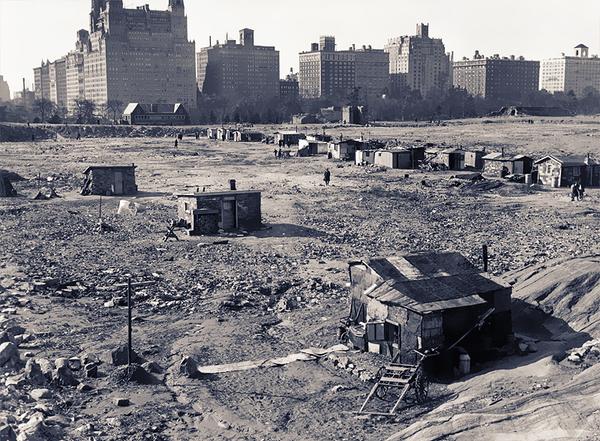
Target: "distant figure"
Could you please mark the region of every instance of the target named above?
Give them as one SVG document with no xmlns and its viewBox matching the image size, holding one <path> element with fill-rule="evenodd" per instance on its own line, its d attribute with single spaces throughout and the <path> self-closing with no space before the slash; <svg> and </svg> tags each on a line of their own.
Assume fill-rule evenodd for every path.
<svg viewBox="0 0 600 441">
<path fill-rule="evenodd" d="M 30 127 L 30 123 L 28 120 L 27 125 L 27 127 Z"/>
<path fill-rule="evenodd" d="M 175 148 L 179 147 L 178 146 L 178 141 L 176 138 L 174 144 Z"/>
<path fill-rule="evenodd" d="M 81 138 L 81 133 L 78 131 L 76 138 L 78 140 L 82 139 Z"/>
<path fill-rule="evenodd" d="M 278 144 L 281 149 L 284 145 L 284 142 L 281 138 L 278 143 Z"/>
<path fill-rule="evenodd" d="M 579 182 L 577 187 L 578 195 L 578 200 L 581 201 L 583 200 L 585 191 L 584 186 L 582 182 Z"/>
<path fill-rule="evenodd" d="M 334 158 L 333 157 L 332 153 L 330 150 L 327 154 L 327 158 L 330 159 Z"/>
<path fill-rule="evenodd" d="M 505 179 L 504 178 L 509 174 L 509 171 L 507 167 L 505 166 L 503 166 L 501 172 L 501 178 Z"/>
<path fill-rule="evenodd" d="M 329 184 L 331 180 L 331 173 L 329 169 L 327 168 L 324 173 L 324 181 L 326 186 L 329 186 Z"/>
<path fill-rule="evenodd" d="M 281 159 L 282 157 L 282 149 L 283 148 L 279 147 L 277 154 L 278 159 Z"/>
<path fill-rule="evenodd" d="M 31 137 L 32 142 L 35 142 L 35 134 L 32 134 Z"/>
<path fill-rule="evenodd" d="M 274 154 L 274 156 L 277 160 L 278 154 L 278 150 L 276 147 L 273 152 Z"/>
<path fill-rule="evenodd" d="M 178 139 L 181 140 L 183 139 L 183 134 L 181 133 L 178 134 Z"/>
<path fill-rule="evenodd" d="M 577 183 L 573 183 L 570 188 L 571 190 L 571 201 L 578 200 L 579 198 L 579 192 L 578 185 Z"/>
<path fill-rule="evenodd" d="M 195 134 L 196 140 L 199 140 L 200 135 L 198 131 L 197 130 Z"/>
<path fill-rule="evenodd" d="M 291 146 L 291 141 L 288 140 L 286 144 L 287 148 L 289 149 Z"/>
</svg>

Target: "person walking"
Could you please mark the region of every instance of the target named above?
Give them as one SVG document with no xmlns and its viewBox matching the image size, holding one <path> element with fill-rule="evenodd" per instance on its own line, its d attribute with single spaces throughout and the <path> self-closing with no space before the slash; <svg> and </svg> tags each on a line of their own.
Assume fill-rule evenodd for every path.
<svg viewBox="0 0 600 441">
<path fill-rule="evenodd" d="M 178 142 L 177 137 L 174 142 L 175 149 L 176 148 L 178 147 Z"/>
<path fill-rule="evenodd" d="M 331 173 L 329 169 L 330 168 L 327 168 L 324 173 L 324 181 L 326 186 L 329 186 L 331 179 Z"/>
<path fill-rule="evenodd" d="M 579 194 L 578 185 L 577 183 L 573 183 L 570 188 L 571 192 L 571 201 L 578 200 L 579 198 Z"/>
<path fill-rule="evenodd" d="M 580 180 L 577 186 L 578 200 L 581 201 L 582 201 L 584 197 L 585 189 L 583 184 Z"/>
</svg>

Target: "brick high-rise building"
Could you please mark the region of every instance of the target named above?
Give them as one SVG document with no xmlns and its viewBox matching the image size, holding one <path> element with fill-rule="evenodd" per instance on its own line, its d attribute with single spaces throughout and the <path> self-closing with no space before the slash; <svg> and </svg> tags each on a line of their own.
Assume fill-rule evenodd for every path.
<svg viewBox="0 0 600 441">
<path fill-rule="evenodd" d="M 47 62 L 42 61 L 41 66 L 34 68 L 34 86 L 36 99 L 43 99 L 50 100 L 50 78 L 49 69 L 50 61 L 45 61 Z"/>
<path fill-rule="evenodd" d="M 446 54 L 444 45 L 441 39 L 429 38 L 429 25 L 417 24 L 417 34 L 413 36 L 404 36 L 392 39 L 388 43 L 384 49 L 389 55 L 390 68 L 389 72 L 394 85 L 399 86 L 403 85 L 420 92 L 423 98 L 432 93 L 437 94 L 445 92 L 451 86 L 451 68 L 450 57 Z"/>
<path fill-rule="evenodd" d="M 596 56 L 590 56 L 588 47 L 580 43 L 575 49 L 574 56 L 568 56 L 564 55 L 559 58 L 544 60 L 541 62 L 540 73 L 540 88 L 552 93 L 557 92 L 568 93 L 572 91 L 577 97 L 581 97 L 585 96 L 587 92 L 593 89 L 597 92 L 600 92 L 600 59 Z"/>
<path fill-rule="evenodd" d="M 365 46 L 359 49 L 352 45 L 348 50 L 340 51 L 336 50 L 335 38 L 331 36 L 322 36 L 319 44 L 313 43 L 309 52 L 303 52 L 299 54 L 299 81 L 300 95 L 304 98 L 339 97 L 346 97 L 353 93 L 356 88 L 359 92 L 359 99 L 363 101 L 382 95 L 388 86 L 389 74 L 389 63 L 388 54 L 381 50 Z"/>
<path fill-rule="evenodd" d="M 48 65 L 49 72 L 50 90 L 50 100 L 60 108 L 66 108 L 67 102 L 67 89 L 66 66 L 66 58 L 61 58 L 53 62 Z"/>
<path fill-rule="evenodd" d="M 513 100 L 517 100 L 526 94 L 538 91 L 539 81 L 539 61 L 526 60 L 522 57 L 502 57 L 498 55 L 488 58 L 482 56 L 477 50 L 472 60 L 466 59 L 453 63 L 453 85 L 466 90 L 469 94 L 483 98 Z"/>
<path fill-rule="evenodd" d="M 254 44 L 254 31 L 250 29 L 241 29 L 239 44 L 234 40 L 227 39 L 225 43 L 212 45 L 201 49 L 197 56 L 197 74 L 198 88 L 203 94 L 224 97 L 231 100 L 250 99 L 267 99 L 279 96 L 279 53 L 273 46 L 259 46 Z"/>
<path fill-rule="evenodd" d="M 92 10 L 90 16 L 91 31 L 88 44 L 82 44 L 85 98 L 94 101 L 97 106 L 103 106 L 108 101 L 156 103 L 183 103 L 189 108 L 195 108 L 196 102 L 195 65 L 194 61 L 195 43 L 188 40 L 187 21 L 183 0 L 169 0 L 168 11 L 153 11 L 147 5 L 131 9 L 124 9 L 122 0 L 92 0 Z"/>
</svg>

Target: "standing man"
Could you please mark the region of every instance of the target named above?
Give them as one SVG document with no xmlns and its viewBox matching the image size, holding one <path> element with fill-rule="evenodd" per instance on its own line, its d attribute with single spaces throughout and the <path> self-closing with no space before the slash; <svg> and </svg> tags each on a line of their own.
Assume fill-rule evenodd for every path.
<svg viewBox="0 0 600 441">
<path fill-rule="evenodd" d="M 329 169 L 330 168 L 327 168 L 324 173 L 324 181 L 326 186 L 329 186 L 329 184 L 331 180 L 331 173 Z"/>
</svg>

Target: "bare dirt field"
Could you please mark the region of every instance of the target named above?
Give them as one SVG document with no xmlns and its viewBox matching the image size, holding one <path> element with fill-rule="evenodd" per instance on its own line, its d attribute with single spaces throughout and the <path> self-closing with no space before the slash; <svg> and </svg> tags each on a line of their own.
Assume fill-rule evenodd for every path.
<svg viewBox="0 0 600 441">
<path fill-rule="evenodd" d="M 0 366 L 0 440 L 11 426 L 21 440 L 54 439 L 135 440 L 316 440 L 526 439 L 599 439 L 600 435 L 600 383 L 591 344 L 578 361 L 564 356 L 600 334 L 595 318 L 600 314 L 600 273 L 594 256 L 600 253 L 600 190 L 588 189 L 585 200 L 571 203 L 566 190 L 504 182 L 479 184 L 451 179 L 452 173 L 369 169 L 320 157 L 275 159 L 272 145 L 222 142 L 186 137 L 175 149 L 172 138 L 84 138 L 79 141 L 61 138 L 57 140 L 0 144 L 0 168 L 21 175 L 25 180 L 13 183 L 20 196 L 0 199 L 0 343 L 11 339 L 18 347 L 21 364 Z M 282 357 L 310 347 L 326 348 L 336 344 L 337 323 L 348 314 L 347 262 L 353 258 L 435 250 L 459 251 L 480 266 L 482 244 L 490 245 L 490 272 L 514 284 L 514 331 L 537 344 L 537 351 L 474 366 L 474 373 L 451 384 L 434 384 L 427 404 L 405 403 L 395 419 L 357 416 L 355 412 L 373 384 L 368 379 L 385 360 L 376 355 L 351 352 L 305 362 L 190 378 L 180 371 L 181 360 L 190 356 L 201 366 Z M 462 121 L 440 126 L 329 128 L 328 133 L 488 149 L 540 155 L 547 153 L 597 154 L 600 143 L 600 117 L 560 119 Z M 227 190 L 229 179 L 236 179 L 239 189 L 262 189 L 263 230 L 224 237 L 187 237 L 179 230 L 180 241 L 161 241 L 170 220 L 176 218 L 176 192 L 196 189 Z M 100 199 L 78 195 L 87 165 L 136 163 L 139 195 L 131 199 L 141 206 L 136 216 L 116 215 L 119 197 L 102 197 L 102 214 L 109 231 L 97 232 Z M 125 284 L 130 277 L 135 284 L 133 346 L 153 376 L 142 383 L 127 380 L 123 367 L 113 365 L 109 352 L 127 342 Z M 44 373 L 73 357 L 98 368 L 97 376 L 71 361 L 74 378 L 49 383 Z M 53 200 L 32 200 L 40 186 L 52 186 L 61 197 Z M 326 166 L 332 170 L 332 185 L 325 188 L 321 176 Z M 33 358 L 42 366 L 41 378 L 30 365 Z M 128 398 L 130 406 L 116 406 L 115 398 Z M 45 399 L 32 390 L 48 389 Z"/>
</svg>

